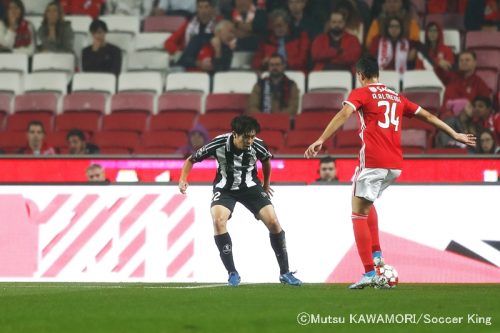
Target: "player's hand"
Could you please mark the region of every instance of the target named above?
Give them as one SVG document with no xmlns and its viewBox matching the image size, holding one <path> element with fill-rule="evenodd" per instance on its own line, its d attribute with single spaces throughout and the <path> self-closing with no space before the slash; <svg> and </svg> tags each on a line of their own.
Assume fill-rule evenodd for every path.
<svg viewBox="0 0 500 333">
<path fill-rule="evenodd" d="M 465 144 L 469 146 L 474 147 L 476 146 L 476 137 L 472 134 L 457 133 L 457 135 L 453 138 L 457 141 Z"/>
<path fill-rule="evenodd" d="M 316 156 L 321 149 L 322 147 L 323 141 L 321 140 L 317 140 L 317 141 L 310 145 L 306 151 L 305 151 L 304 155 L 306 158 L 310 158 Z"/>
<path fill-rule="evenodd" d="M 184 181 L 180 180 L 178 185 L 179 189 L 182 194 L 186 194 L 186 191 L 189 185 L 187 181 Z"/>
<path fill-rule="evenodd" d="M 274 193 L 274 191 L 270 186 L 270 184 L 264 184 L 263 186 L 264 192 L 268 194 L 269 197 L 273 197 Z"/>
</svg>

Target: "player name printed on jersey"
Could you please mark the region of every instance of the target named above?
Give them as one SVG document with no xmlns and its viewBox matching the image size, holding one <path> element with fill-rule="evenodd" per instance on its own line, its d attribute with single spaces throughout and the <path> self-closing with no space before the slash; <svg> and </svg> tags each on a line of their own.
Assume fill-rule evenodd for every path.
<svg viewBox="0 0 500 333">
<path fill-rule="evenodd" d="M 401 102 L 401 100 L 397 93 L 388 88 L 384 86 L 380 86 L 376 87 L 369 87 L 369 89 L 372 93 L 372 97 L 373 99 L 382 100 L 390 100 L 399 103 Z"/>
</svg>

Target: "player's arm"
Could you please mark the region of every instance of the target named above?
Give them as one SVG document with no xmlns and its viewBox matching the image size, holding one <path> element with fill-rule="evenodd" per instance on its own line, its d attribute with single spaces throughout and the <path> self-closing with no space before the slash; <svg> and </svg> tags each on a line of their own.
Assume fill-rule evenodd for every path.
<svg viewBox="0 0 500 333">
<path fill-rule="evenodd" d="M 186 194 L 186 190 L 189 185 L 187 181 L 188 176 L 192 169 L 194 163 L 192 161 L 190 156 L 185 160 L 181 173 L 178 186 L 180 191 L 182 194 Z"/>
<path fill-rule="evenodd" d="M 263 188 L 266 193 L 271 197 L 273 196 L 273 191 L 271 187 L 270 186 L 271 166 L 271 159 L 269 158 L 267 159 L 260 162 L 262 162 L 263 180 Z"/>
<path fill-rule="evenodd" d="M 343 107 L 333 118 L 327 126 L 321 136 L 314 143 L 309 146 L 304 155 L 308 158 L 316 156 L 321 149 L 323 143 L 330 137 L 345 123 L 355 110 L 351 104 L 345 103 Z"/>
<path fill-rule="evenodd" d="M 444 132 L 452 138 L 457 141 L 465 144 L 472 147 L 476 147 L 476 137 L 472 134 L 458 133 L 454 130 L 448 125 L 437 117 L 431 113 L 422 108 L 415 115 L 417 118 L 434 126 L 440 130 Z"/>
</svg>

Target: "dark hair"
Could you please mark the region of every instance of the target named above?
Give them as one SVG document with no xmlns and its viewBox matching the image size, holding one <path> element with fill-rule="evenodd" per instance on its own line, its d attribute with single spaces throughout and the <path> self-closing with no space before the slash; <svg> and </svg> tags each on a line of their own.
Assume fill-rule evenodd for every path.
<svg viewBox="0 0 500 333">
<path fill-rule="evenodd" d="M 331 162 L 335 163 L 336 161 L 333 157 L 329 156 L 327 156 L 320 159 L 320 164 L 330 163 Z"/>
<path fill-rule="evenodd" d="M 285 59 L 281 54 L 277 53 L 273 53 L 270 57 L 269 59 L 274 58 L 280 58 L 283 64 L 286 64 L 286 60 Z"/>
<path fill-rule="evenodd" d="M 400 32 L 397 38 L 399 39 L 403 37 L 405 32 L 405 28 L 403 22 L 403 20 L 398 17 L 394 16 L 391 16 L 386 19 L 383 25 L 384 27 L 384 29 L 382 35 L 387 38 L 391 37 L 390 36 L 389 32 L 390 22 L 394 20 L 398 22 L 400 26 Z"/>
<path fill-rule="evenodd" d="M 33 126 L 39 126 L 43 129 L 42 130 L 44 134 L 45 132 L 44 126 L 42 122 L 38 120 L 33 120 L 29 122 L 27 126 L 27 131 L 29 131 L 30 127 Z"/>
<path fill-rule="evenodd" d="M 89 31 L 92 33 L 94 33 L 98 31 L 100 29 L 107 33 L 108 32 L 108 28 L 106 23 L 103 21 L 98 19 L 94 19 L 96 20 L 93 20 L 89 27 Z"/>
<path fill-rule="evenodd" d="M 260 132 L 260 125 L 256 119 L 252 117 L 246 115 L 242 115 L 234 118 L 231 122 L 231 127 L 232 131 L 239 135 L 241 135 L 249 133 L 255 130 L 255 134 Z"/>
<path fill-rule="evenodd" d="M 279 8 L 278 9 L 274 9 L 269 15 L 269 18 L 270 22 L 274 22 L 277 18 L 281 18 L 285 21 L 287 25 L 290 25 L 291 23 L 291 18 L 289 14 L 286 10 Z"/>
<path fill-rule="evenodd" d="M 58 12 L 58 21 L 56 25 L 56 35 L 59 36 L 60 31 L 60 27 L 64 22 L 64 12 L 62 7 L 59 1 L 51 1 L 53 2 L 48 3 L 46 7 L 43 15 L 42 26 L 48 29 L 47 15 L 47 11 L 50 6 L 55 6 Z"/>
<path fill-rule="evenodd" d="M 481 130 L 477 136 L 476 149 L 478 153 L 493 154 L 495 154 L 495 151 L 497 146 L 495 134 L 489 129 L 485 128 Z M 486 133 L 491 137 L 493 141 L 493 145 L 490 151 L 484 151 L 481 144 L 481 136 Z"/>
<path fill-rule="evenodd" d="M 74 128 L 69 130 L 66 136 L 66 140 L 73 136 L 77 136 L 79 138 L 83 141 L 85 141 L 85 136 L 82 130 Z"/>
<path fill-rule="evenodd" d="M 492 101 L 489 97 L 483 96 L 478 96 L 473 99 L 473 103 L 475 103 L 477 101 L 483 102 L 486 106 L 487 108 L 491 108 L 492 106 Z"/>
<path fill-rule="evenodd" d="M 470 54 L 472 56 L 474 60 L 478 60 L 477 59 L 476 53 L 472 50 L 468 49 L 466 50 L 464 50 L 459 53 L 457 59 L 458 59 L 464 54 Z"/>
<path fill-rule="evenodd" d="M 363 56 L 356 64 L 356 68 L 357 72 L 359 72 L 368 79 L 379 77 L 379 68 L 378 64 L 377 59 L 371 56 Z"/>
<path fill-rule="evenodd" d="M 20 0 L 10 0 L 9 5 L 12 3 L 19 7 L 21 12 L 20 16 L 17 23 L 19 24 L 20 21 L 24 19 L 25 13 L 25 7 L 22 1 Z M 8 27 L 8 13 L 7 15 L 8 10 L 8 6 L 4 9 L 5 11 L 5 15 L 3 18 L 4 24 L 5 22 L 6 30 Z"/>
</svg>

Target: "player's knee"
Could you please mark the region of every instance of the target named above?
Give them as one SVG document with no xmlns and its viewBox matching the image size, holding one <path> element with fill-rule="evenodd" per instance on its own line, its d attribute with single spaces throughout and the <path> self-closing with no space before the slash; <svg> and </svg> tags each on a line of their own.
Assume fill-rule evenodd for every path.
<svg viewBox="0 0 500 333">
<path fill-rule="evenodd" d="M 227 217 L 223 216 L 214 216 L 213 218 L 213 222 L 215 229 L 220 230 L 218 229 L 223 229 L 226 227 L 227 221 Z"/>
<path fill-rule="evenodd" d="M 271 217 L 267 222 L 268 229 L 273 233 L 277 233 L 281 231 L 281 227 L 280 225 L 277 217 Z"/>
</svg>

